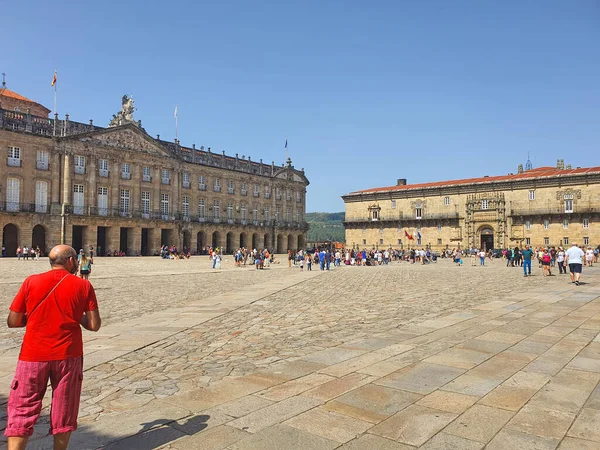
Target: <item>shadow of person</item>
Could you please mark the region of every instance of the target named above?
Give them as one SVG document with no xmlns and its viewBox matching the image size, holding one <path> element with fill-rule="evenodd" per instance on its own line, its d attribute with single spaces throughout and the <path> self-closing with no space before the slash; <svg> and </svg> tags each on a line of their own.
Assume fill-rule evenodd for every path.
<svg viewBox="0 0 600 450">
<path fill-rule="evenodd" d="M 181 419 L 185 422 L 160 419 L 141 424 L 143 428 L 136 434 L 120 440 L 110 443 L 102 448 L 106 450 L 148 450 L 155 449 L 176 440 L 186 436 L 190 436 L 202 431 L 208 426 L 207 422 L 210 416 L 206 415 L 199 415 Z"/>
</svg>

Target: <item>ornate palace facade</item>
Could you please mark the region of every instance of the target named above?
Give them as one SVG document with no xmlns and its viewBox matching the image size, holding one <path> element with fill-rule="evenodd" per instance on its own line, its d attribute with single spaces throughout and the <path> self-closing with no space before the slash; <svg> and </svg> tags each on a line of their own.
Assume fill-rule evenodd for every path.
<svg viewBox="0 0 600 450">
<path fill-rule="evenodd" d="M 556 167 L 544 167 L 526 170 L 519 166 L 518 173 L 509 175 L 408 185 L 402 178 L 396 186 L 377 188 L 354 192 L 343 197 L 346 209 L 346 245 L 356 248 L 386 247 L 401 248 L 427 247 L 437 250 L 462 247 L 499 248 L 529 244 L 533 246 L 565 246 L 573 243 L 596 246 L 600 244 L 600 167 L 572 169 L 559 160 Z"/>
<path fill-rule="evenodd" d="M 152 255 L 163 245 L 184 246 L 200 252 L 208 246 L 223 247 L 228 253 L 240 247 L 260 248 L 267 247 L 278 252 L 303 248 L 308 227 L 305 221 L 305 199 L 308 182 L 303 170 L 296 170 L 289 159 L 281 166 L 254 161 L 250 158 L 213 153 L 209 149 L 181 146 L 179 141 L 169 142 L 149 136 L 138 121 L 133 120 L 133 101 L 125 96 L 121 110 L 106 128 L 71 121 L 67 115 L 64 120 L 49 117 L 46 108 L 1 86 L 0 91 L 0 144 L 4 160 L 0 160 L 0 229 L 7 256 L 14 255 L 17 245 L 38 246 L 46 250 L 59 243 L 67 243 L 78 249 L 93 246 L 102 254 L 108 251 L 121 250 L 129 254 Z"/>
</svg>

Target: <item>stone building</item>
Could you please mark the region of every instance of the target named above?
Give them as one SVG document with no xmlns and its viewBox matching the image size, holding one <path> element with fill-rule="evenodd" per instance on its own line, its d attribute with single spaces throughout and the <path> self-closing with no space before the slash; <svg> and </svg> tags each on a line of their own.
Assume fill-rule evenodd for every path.
<svg viewBox="0 0 600 450">
<path fill-rule="evenodd" d="M 280 252 L 304 247 L 308 227 L 305 221 L 305 195 L 309 182 L 302 170 L 295 169 L 290 159 L 283 165 L 266 164 L 244 156 L 212 153 L 210 148 L 183 147 L 177 140 L 170 142 L 149 136 L 138 121 L 133 120 L 133 100 L 124 96 L 122 108 L 107 128 L 70 121 L 68 114 L 63 120 L 48 117 L 49 109 L 9 90 L 3 85 L 0 94 L 0 144 L 5 160 L 0 162 L 0 227 L 7 256 L 14 255 L 17 245 L 38 246 L 46 250 L 59 243 L 68 243 L 79 249 L 94 246 L 99 254 L 120 249 L 130 255 L 152 255 L 164 244 L 201 252 L 211 245 L 231 252 L 239 247 L 268 248 Z"/>
<path fill-rule="evenodd" d="M 573 243 L 596 246 L 600 244 L 600 167 L 578 168 L 564 167 L 564 160 L 558 160 L 556 167 L 542 167 L 526 170 L 520 165 L 516 174 L 410 185 L 403 179 L 399 179 L 396 186 L 375 188 L 350 193 L 344 196 L 345 212 L 346 246 L 356 248 L 403 248 L 426 247 L 436 250 L 471 247 L 496 249 L 529 244 L 533 246 L 566 246 Z"/>
</svg>

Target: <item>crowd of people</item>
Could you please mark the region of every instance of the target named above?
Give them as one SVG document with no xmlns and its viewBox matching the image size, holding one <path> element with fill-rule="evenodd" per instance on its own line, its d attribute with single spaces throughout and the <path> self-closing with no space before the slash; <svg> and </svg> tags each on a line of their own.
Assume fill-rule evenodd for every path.
<svg viewBox="0 0 600 450">
<path fill-rule="evenodd" d="M 16 255 L 18 260 L 27 260 L 31 259 L 36 261 L 39 260 L 40 256 L 43 256 L 42 251 L 39 246 L 34 247 L 29 247 L 25 245 L 24 247 L 18 246 L 16 250 Z M 3 246 L 2 253 L 5 257 L 5 249 Z"/>
</svg>

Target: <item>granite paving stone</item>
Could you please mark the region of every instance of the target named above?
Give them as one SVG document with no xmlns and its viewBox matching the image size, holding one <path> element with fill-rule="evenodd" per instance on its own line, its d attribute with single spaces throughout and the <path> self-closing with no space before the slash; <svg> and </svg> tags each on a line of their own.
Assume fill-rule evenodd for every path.
<svg viewBox="0 0 600 450">
<path fill-rule="evenodd" d="M 447 433 L 474 441 L 485 443 L 489 442 L 496 434 L 513 416 L 513 412 L 481 405 L 475 405 L 466 411 L 447 427 L 443 430 Z"/>
<path fill-rule="evenodd" d="M 421 394 L 428 394 L 464 373 L 464 369 L 455 368 L 447 366 L 422 362 L 414 365 L 408 366 L 376 381 L 377 384 L 390 387 L 397 389 L 405 390 Z"/>
<path fill-rule="evenodd" d="M 227 450 L 274 450 L 291 449 L 314 450 L 332 450 L 340 446 L 339 442 L 326 439 L 311 433 L 292 427 L 280 424 L 266 429 L 258 433 L 237 442 L 227 447 Z"/>
<path fill-rule="evenodd" d="M 573 413 L 549 409 L 545 409 L 534 406 L 525 405 L 513 418 L 507 425 L 506 429 L 511 430 L 515 430 L 539 436 L 554 438 L 559 440 L 563 438 L 575 418 L 575 414 Z"/>
<path fill-rule="evenodd" d="M 569 430 L 568 435 L 572 437 L 591 441 L 600 442 L 600 410 L 584 408 L 575 421 L 571 429 Z"/>
<path fill-rule="evenodd" d="M 415 447 L 406 445 L 383 437 L 371 434 L 364 434 L 359 437 L 339 447 L 338 450 L 410 450 L 414 450 Z"/>
<path fill-rule="evenodd" d="M 347 416 L 319 407 L 298 415 L 288 420 L 283 424 L 315 434 L 324 438 L 342 443 L 348 442 L 362 434 L 370 428 L 372 424 L 368 422 Z"/>
</svg>

